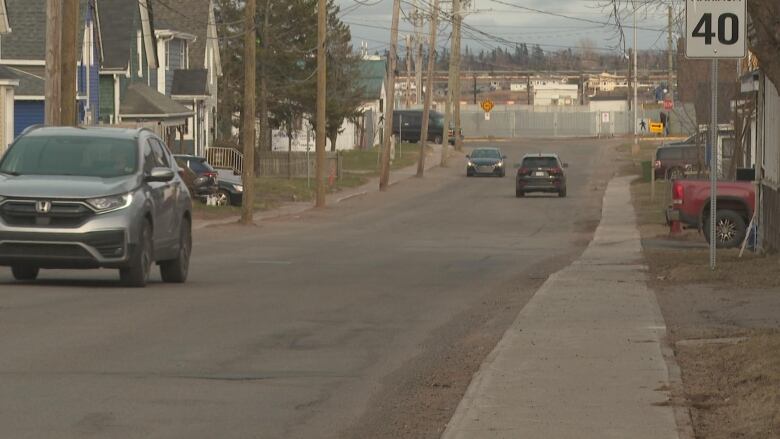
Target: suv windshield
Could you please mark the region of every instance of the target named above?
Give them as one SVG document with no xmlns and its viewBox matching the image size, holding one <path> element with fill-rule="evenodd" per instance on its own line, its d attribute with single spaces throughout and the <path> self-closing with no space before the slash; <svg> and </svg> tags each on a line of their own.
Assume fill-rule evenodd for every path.
<svg viewBox="0 0 780 439">
<path fill-rule="evenodd" d="M 470 158 L 500 158 L 501 154 L 497 150 L 485 149 L 477 149 L 471 152 Z"/>
<path fill-rule="evenodd" d="M 528 168 L 555 168 L 559 167 L 556 157 L 528 157 L 523 160 L 523 167 Z"/>
<path fill-rule="evenodd" d="M 0 172 L 8 174 L 19 175 L 29 174 L 36 175 L 61 175 L 110 178 L 134 174 L 138 166 L 138 156 L 136 142 L 130 139 L 119 139 L 103 137 L 75 136 L 31 136 L 18 139 L 7 153 L 0 164 Z"/>
<path fill-rule="evenodd" d="M 213 168 L 204 159 L 200 159 L 194 158 L 193 159 L 189 159 L 189 163 L 192 170 L 198 174 L 211 173 L 215 172 Z"/>
</svg>

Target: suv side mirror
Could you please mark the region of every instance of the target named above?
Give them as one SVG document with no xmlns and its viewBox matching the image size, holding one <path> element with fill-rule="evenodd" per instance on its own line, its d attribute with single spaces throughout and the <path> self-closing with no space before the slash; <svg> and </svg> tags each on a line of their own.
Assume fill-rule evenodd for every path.
<svg viewBox="0 0 780 439">
<path fill-rule="evenodd" d="M 466 154 L 468 155 L 465 155 L 465 158 L 468 158 L 466 159 L 470 158 L 470 155 Z"/>
<path fill-rule="evenodd" d="M 160 167 L 156 167 L 158 168 L 153 168 L 149 174 L 145 176 L 145 182 L 169 182 L 174 179 L 175 175 L 174 171 L 168 168 Z"/>
<path fill-rule="evenodd" d="M 508 158 L 508 156 L 506 155 L 502 155 L 502 159 L 504 159 L 504 160 Z"/>
</svg>

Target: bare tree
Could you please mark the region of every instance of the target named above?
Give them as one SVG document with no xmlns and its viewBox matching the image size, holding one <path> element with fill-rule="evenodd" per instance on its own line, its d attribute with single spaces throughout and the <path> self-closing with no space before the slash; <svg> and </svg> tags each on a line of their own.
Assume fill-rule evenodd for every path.
<svg viewBox="0 0 780 439">
<path fill-rule="evenodd" d="M 748 13 L 750 17 L 750 48 L 759 60 L 761 69 L 776 84 L 780 84 L 780 59 L 777 55 L 780 50 L 780 3 L 776 0 L 749 0 L 748 5 Z M 598 4 L 609 14 L 609 20 L 615 24 L 619 40 L 619 45 L 625 49 L 625 28 L 623 21 L 633 12 L 635 7 L 640 11 L 649 12 L 668 7 L 668 1 L 664 0 L 599 0 Z M 678 33 L 682 34 L 684 13 L 680 10 L 675 21 Z"/>
</svg>

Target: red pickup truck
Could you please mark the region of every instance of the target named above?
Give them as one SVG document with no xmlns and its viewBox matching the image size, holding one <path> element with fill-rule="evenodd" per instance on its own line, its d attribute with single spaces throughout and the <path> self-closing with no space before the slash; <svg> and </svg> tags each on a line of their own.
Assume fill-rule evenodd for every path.
<svg viewBox="0 0 780 439">
<path fill-rule="evenodd" d="M 717 189 L 717 206 L 716 227 L 717 247 L 722 248 L 729 248 L 738 247 L 744 239 L 755 208 L 755 185 L 750 182 L 718 182 Z M 672 187 L 672 204 L 667 211 L 667 221 L 678 221 L 682 223 L 688 228 L 695 228 L 704 233 L 705 239 L 710 240 L 710 182 L 703 180 L 675 180 Z"/>
</svg>

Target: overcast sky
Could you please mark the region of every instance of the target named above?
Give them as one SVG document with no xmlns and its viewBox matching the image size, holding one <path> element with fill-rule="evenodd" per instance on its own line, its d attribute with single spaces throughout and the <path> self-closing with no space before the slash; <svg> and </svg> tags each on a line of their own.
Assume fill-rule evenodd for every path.
<svg viewBox="0 0 780 439">
<path fill-rule="evenodd" d="M 583 39 L 589 39 L 602 50 L 613 51 L 618 45 L 618 39 L 613 27 L 596 24 L 607 21 L 609 15 L 598 5 L 605 0 L 474 0 L 463 22 L 487 33 L 516 43 L 540 44 L 545 51 L 559 50 L 565 47 L 578 48 Z M 342 20 L 350 25 L 355 46 L 359 46 L 361 41 L 368 42 L 370 54 L 377 50 L 381 52 L 388 47 L 393 0 L 336 0 L 342 11 Z M 667 45 L 667 10 L 642 8 L 638 16 L 638 27 L 658 30 L 639 30 L 639 49 L 653 48 L 665 50 Z M 475 51 L 497 47 L 512 47 L 465 29 L 463 43 Z M 400 30 L 401 35 L 409 32 L 412 28 L 402 15 Z M 401 8 L 406 12 L 412 11 L 413 0 L 401 0 Z M 448 27 L 442 30 L 439 46 L 444 45 L 451 31 Z M 421 8 L 429 9 L 433 0 L 417 0 Z M 512 5 L 538 9 L 538 12 L 520 9 Z M 628 30 L 628 48 L 631 44 L 632 30 Z M 449 9 L 452 2 L 442 3 L 444 8 Z M 571 18 L 594 21 L 593 22 L 579 21 Z M 644 4 L 645 0 L 638 0 L 637 4 Z"/>
</svg>

